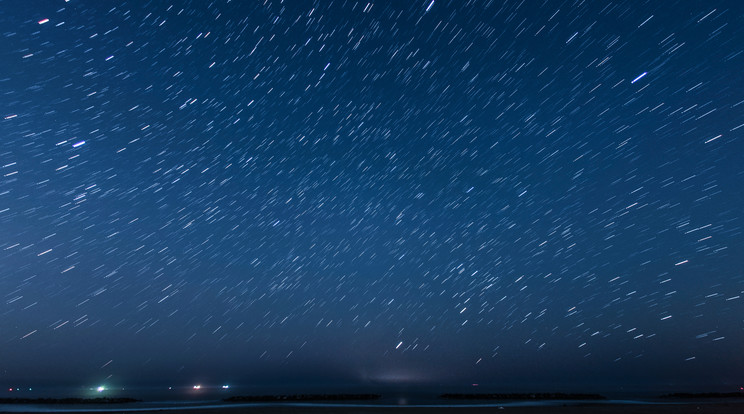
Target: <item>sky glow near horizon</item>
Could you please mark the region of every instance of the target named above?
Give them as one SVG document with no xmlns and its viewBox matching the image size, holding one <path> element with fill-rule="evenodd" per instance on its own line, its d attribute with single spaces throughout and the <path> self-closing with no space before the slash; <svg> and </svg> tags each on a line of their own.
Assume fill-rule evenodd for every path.
<svg viewBox="0 0 744 414">
<path fill-rule="evenodd" d="M 480 384 L 548 383 L 742 386 L 744 359 L 744 184 L 744 14 L 738 1 L 697 2 L 447 1 L 246 1 L 106 2 L 54 0 L 5 5 L 0 12 L 1 42 L 0 259 L 0 383 L 82 381 L 93 384 L 181 381 L 185 383 L 308 383 L 320 381 Z"/>
</svg>

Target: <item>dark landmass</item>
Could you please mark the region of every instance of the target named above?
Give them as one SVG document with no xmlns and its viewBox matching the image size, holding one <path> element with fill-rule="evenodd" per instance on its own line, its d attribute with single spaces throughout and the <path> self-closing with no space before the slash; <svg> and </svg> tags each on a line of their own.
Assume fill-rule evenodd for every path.
<svg viewBox="0 0 744 414">
<path fill-rule="evenodd" d="M 63 405 L 72 404 L 118 404 L 140 402 L 140 400 L 129 398 L 116 398 L 102 397 L 100 398 L 0 398 L 0 404 L 59 404 Z"/>
<path fill-rule="evenodd" d="M 744 398 L 744 392 L 730 392 L 728 393 L 675 393 L 662 395 L 661 398 L 676 399 L 705 399 L 728 398 Z"/>
<path fill-rule="evenodd" d="M 598 394 L 585 394 L 563 393 L 503 393 L 481 394 L 451 394 L 440 394 L 440 398 L 446 399 L 469 400 L 515 400 L 524 401 L 567 400 L 606 400 L 606 397 Z"/>
<path fill-rule="evenodd" d="M 378 399 L 382 396 L 378 394 L 299 394 L 295 395 L 268 395 L 246 396 L 236 396 L 224 399 L 225 402 L 269 402 L 292 401 L 339 401 L 362 400 L 374 400 Z"/>
</svg>

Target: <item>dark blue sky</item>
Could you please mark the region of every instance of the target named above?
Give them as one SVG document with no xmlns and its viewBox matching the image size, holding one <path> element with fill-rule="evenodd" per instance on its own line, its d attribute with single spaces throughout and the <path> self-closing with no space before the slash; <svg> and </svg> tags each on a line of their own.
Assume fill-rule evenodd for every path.
<svg viewBox="0 0 744 414">
<path fill-rule="evenodd" d="M 4 3 L 0 15 L 0 137 L 0 384 L 33 383 L 276 382 L 342 381 L 357 384 L 560 384 L 656 387 L 738 388 L 744 381 L 744 215 L 744 17 L 741 1 L 236 1 L 30 1 Z"/>
</svg>

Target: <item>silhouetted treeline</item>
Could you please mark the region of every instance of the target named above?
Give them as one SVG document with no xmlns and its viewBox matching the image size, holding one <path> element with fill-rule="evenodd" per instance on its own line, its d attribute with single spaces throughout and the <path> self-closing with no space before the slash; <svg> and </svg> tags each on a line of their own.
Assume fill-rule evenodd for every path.
<svg viewBox="0 0 744 414">
<path fill-rule="evenodd" d="M 139 402 L 140 400 L 129 398 L 116 398 L 103 397 L 99 398 L 0 398 L 0 404 L 117 404 Z"/>
<path fill-rule="evenodd" d="M 727 393 L 674 393 L 662 395 L 661 398 L 667 398 L 690 399 L 696 399 L 700 398 L 704 399 L 713 398 L 744 398 L 744 392 L 731 392 Z"/>
<path fill-rule="evenodd" d="M 563 393 L 502 393 L 480 394 L 460 394 L 450 393 L 448 394 L 443 394 L 439 397 L 445 399 L 470 400 L 604 400 L 607 398 L 598 394 L 585 394 Z"/>
<path fill-rule="evenodd" d="M 337 401 L 360 400 L 375 400 L 380 398 L 381 396 L 377 394 L 298 394 L 294 395 L 268 395 L 246 396 L 236 396 L 223 399 L 227 402 L 268 402 L 291 401 Z"/>
</svg>

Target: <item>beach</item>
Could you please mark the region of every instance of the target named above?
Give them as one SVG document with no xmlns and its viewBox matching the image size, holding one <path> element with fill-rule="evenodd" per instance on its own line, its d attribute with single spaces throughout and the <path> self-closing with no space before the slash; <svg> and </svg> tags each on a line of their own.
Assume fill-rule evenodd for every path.
<svg viewBox="0 0 744 414">
<path fill-rule="evenodd" d="M 737 401 L 731 402 L 691 402 L 660 404 L 631 403 L 627 404 L 617 403 L 557 403 L 549 405 L 531 405 L 523 406 L 506 404 L 502 405 L 420 406 L 376 406 L 287 404 L 277 405 L 223 405 L 201 406 L 184 406 L 164 408 L 108 407 L 103 408 L 71 407 L 66 408 L 10 406 L 0 407 L 0 412 L 28 413 L 51 412 L 62 412 L 70 414 L 97 413 L 130 413 L 149 414 L 173 412 L 186 412 L 190 414 L 478 414 L 503 413 L 526 414 L 687 414 L 731 414 L 744 412 L 744 403 Z"/>
</svg>

